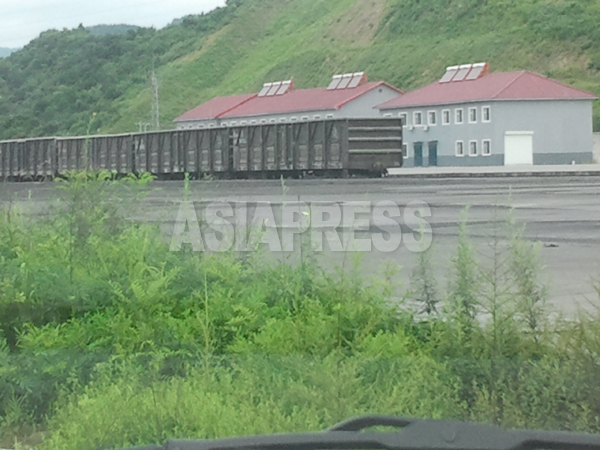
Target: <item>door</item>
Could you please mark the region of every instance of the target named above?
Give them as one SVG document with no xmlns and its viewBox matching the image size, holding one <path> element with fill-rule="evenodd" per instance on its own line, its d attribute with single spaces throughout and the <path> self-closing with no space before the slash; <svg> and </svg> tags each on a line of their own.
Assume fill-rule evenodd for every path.
<svg viewBox="0 0 600 450">
<path fill-rule="evenodd" d="M 431 166 L 437 166 L 438 164 L 438 150 L 437 152 L 438 141 L 431 141 L 429 142 L 428 143 L 428 165 Z"/>
<path fill-rule="evenodd" d="M 414 150 L 414 165 L 415 167 L 419 167 L 423 166 L 423 143 L 421 142 L 416 142 L 413 144 Z"/>
<path fill-rule="evenodd" d="M 504 165 L 533 165 L 533 132 L 505 132 L 504 151 Z"/>
</svg>

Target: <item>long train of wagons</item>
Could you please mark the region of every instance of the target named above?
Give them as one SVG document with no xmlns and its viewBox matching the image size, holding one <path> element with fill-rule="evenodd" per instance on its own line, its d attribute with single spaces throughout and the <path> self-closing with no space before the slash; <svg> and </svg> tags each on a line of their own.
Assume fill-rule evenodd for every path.
<svg viewBox="0 0 600 450">
<path fill-rule="evenodd" d="M 118 175 L 148 172 L 165 179 L 182 177 L 187 173 L 199 178 L 208 175 L 221 178 L 270 178 L 282 175 L 300 177 L 310 174 L 338 177 L 343 177 L 356 173 L 380 176 L 387 173 L 387 168 L 401 167 L 403 163 L 402 144 L 402 124 L 400 119 L 390 118 L 370 119 L 339 119 L 203 129 L 154 132 L 99 136 L 39 138 L 0 141 L 0 179 L 7 181 L 27 181 L 48 179 L 64 176 L 73 171 L 84 170 L 108 170 Z"/>
</svg>

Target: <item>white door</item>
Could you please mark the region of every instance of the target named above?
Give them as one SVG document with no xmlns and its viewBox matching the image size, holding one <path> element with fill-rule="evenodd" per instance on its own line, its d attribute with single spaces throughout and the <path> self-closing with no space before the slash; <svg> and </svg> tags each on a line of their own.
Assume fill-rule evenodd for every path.
<svg viewBox="0 0 600 450">
<path fill-rule="evenodd" d="M 504 153 L 504 165 L 533 165 L 533 132 L 505 132 Z"/>
</svg>

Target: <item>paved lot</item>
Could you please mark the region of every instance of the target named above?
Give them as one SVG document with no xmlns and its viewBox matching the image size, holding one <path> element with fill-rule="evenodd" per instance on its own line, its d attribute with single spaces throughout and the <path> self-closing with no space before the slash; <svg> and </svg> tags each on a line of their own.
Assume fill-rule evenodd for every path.
<svg viewBox="0 0 600 450">
<path fill-rule="evenodd" d="M 438 177 L 442 178 L 455 177 L 521 177 L 525 176 L 538 177 L 575 176 L 600 176 L 600 164 L 582 164 L 580 165 L 537 165 L 533 166 L 529 165 L 505 166 L 490 166 L 484 167 L 480 166 L 450 167 L 411 167 L 390 169 L 389 171 L 391 176 L 414 177 Z M 600 152 L 600 135 L 598 141 L 599 147 L 596 151 Z M 599 154 L 595 154 L 595 158 L 598 159 Z"/>
<path fill-rule="evenodd" d="M 212 201 L 250 202 L 248 209 L 252 210 L 257 202 L 273 202 L 279 206 L 296 201 L 307 202 L 393 201 L 402 209 L 411 201 L 421 201 L 430 205 L 432 217 L 426 219 L 432 228 L 436 269 L 440 289 L 445 287 L 449 261 L 455 251 L 461 212 L 469 205 L 469 231 L 478 250 L 483 264 L 488 264 L 489 247 L 494 231 L 503 227 L 509 207 L 514 207 L 517 221 L 525 225 L 525 238 L 541 244 L 540 256 L 545 263 L 543 278 L 548 284 L 551 301 L 567 314 L 575 312 L 577 306 L 590 307 L 590 302 L 597 302 L 598 296 L 591 281 L 600 274 L 600 177 L 593 176 L 553 177 L 514 177 L 503 178 L 445 178 L 391 177 L 386 179 L 314 180 L 287 181 L 283 187 L 279 181 L 236 181 L 192 182 L 189 196 L 199 207 Z M 181 182 L 160 182 L 138 203 L 123 202 L 127 212 L 139 220 L 160 223 L 166 238 L 172 235 L 183 190 Z M 24 211 L 36 215 L 53 205 L 57 195 L 51 184 L 5 184 L 0 187 L 0 200 L 18 202 Z M 365 276 L 381 273 L 381 265 L 390 260 L 404 267 L 397 278 L 407 289 L 415 255 L 402 245 L 393 253 L 384 253 L 374 250 L 363 255 L 362 272 Z M 347 254 L 325 251 L 327 264 L 348 264 L 350 259 Z M 404 236 L 413 232 L 403 224 Z M 383 231 L 399 232 L 392 228 Z"/>
</svg>

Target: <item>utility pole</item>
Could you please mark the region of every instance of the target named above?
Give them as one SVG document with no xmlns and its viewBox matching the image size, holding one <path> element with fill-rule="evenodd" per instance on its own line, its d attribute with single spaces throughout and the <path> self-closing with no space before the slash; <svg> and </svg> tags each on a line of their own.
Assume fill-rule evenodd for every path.
<svg viewBox="0 0 600 450">
<path fill-rule="evenodd" d="M 160 131 L 160 121 L 159 98 L 159 84 L 158 79 L 154 70 L 153 69 L 151 77 L 152 100 L 151 119 L 152 125 L 154 131 Z"/>
</svg>

